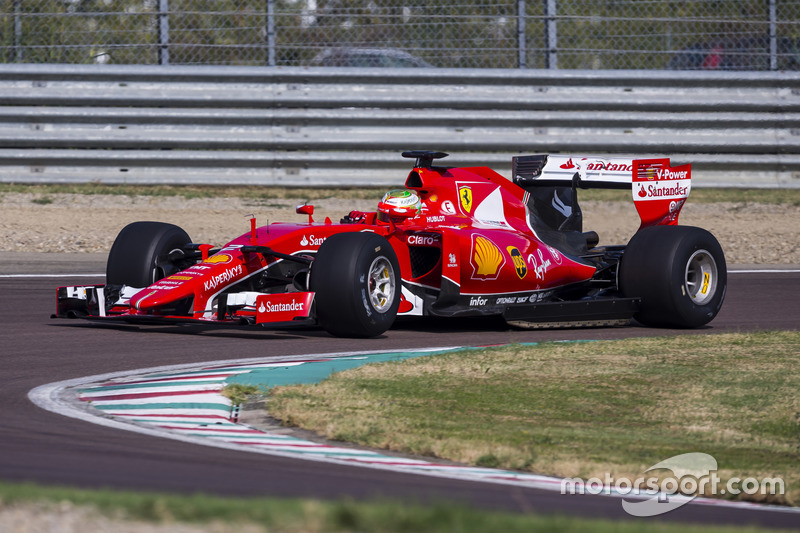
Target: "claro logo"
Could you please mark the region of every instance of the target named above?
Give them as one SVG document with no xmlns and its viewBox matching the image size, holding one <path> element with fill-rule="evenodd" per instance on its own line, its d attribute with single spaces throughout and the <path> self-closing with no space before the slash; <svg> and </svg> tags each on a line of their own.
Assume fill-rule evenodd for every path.
<svg viewBox="0 0 800 533">
<path fill-rule="evenodd" d="M 409 235 L 406 242 L 410 245 L 431 246 L 439 244 L 439 235 L 419 234 L 415 234 L 413 235 Z"/>
<path fill-rule="evenodd" d="M 240 264 L 227 269 L 221 273 L 213 276 L 208 280 L 204 282 L 204 288 L 206 292 L 214 289 L 218 286 L 234 279 L 243 273 L 243 268 Z"/>
</svg>

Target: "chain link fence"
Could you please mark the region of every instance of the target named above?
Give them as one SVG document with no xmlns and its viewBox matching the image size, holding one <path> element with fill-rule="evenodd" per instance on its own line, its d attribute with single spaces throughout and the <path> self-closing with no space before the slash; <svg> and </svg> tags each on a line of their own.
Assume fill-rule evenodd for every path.
<svg viewBox="0 0 800 533">
<path fill-rule="evenodd" d="M 79 63 L 302 66 L 356 66 L 481 68 L 748 70 L 800 70 L 800 0 L 428 0 L 75 0 L 0 0 L 0 63 Z"/>
</svg>

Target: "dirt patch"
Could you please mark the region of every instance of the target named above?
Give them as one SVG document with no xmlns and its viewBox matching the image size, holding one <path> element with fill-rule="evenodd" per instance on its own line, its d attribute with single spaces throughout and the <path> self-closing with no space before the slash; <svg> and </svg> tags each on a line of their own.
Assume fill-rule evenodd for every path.
<svg viewBox="0 0 800 533">
<path fill-rule="evenodd" d="M 155 220 L 176 224 L 184 228 L 194 241 L 221 245 L 249 231 L 248 215 L 255 214 L 259 226 L 276 221 L 305 221 L 305 216 L 295 214 L 295 207 L 303 201 L 290 199 L 252 200 L 240 198 L 188 199 L 173 197 L 55 194 L 46 196 L 24 193 L 6 193 L 0 200 L 0 251 L 31 252 L 107 252 L 120 229 L 130 222 L 141 220 Z M 800 206 L 749 203 L 728 203 L 694 204 L 690 201 L 683 210 L 680 223 L 706 228 L 718 237 L 730 264 L 800 264 Z M 586 228 L 598 231 L 602 244 L 625 244 L 638 227 L 638 216 L 631 202 L 605 202 L 589 201 L 582 204 Z M 375 200 L 332 199 L 315 200 L 315 220 L 322 221 L 328 216 L 336 223 L 351 210 L 375 210 Z"/>
</svg>

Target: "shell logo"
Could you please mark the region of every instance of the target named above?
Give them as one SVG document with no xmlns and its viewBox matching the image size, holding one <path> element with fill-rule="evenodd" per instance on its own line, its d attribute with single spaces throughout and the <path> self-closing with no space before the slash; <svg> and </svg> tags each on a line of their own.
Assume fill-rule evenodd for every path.
<svg viewBox="0 0 800 533">
<path fill-rule="evenodd" d="M 217 254 L 207 258 L 203 263 L 220 264 L 224 264 L 228 263 L 232 260 L 232 256 L 228 254 Z"/>
<path fill-rule="evenodd" d="M 189 276 L 177 275 L 173 275 L 166 278 L 169 280 L 189 281 L 193 279 L 193 277 Z"/>
<path fill-rule="evenodd" d="M 499 247 L 487 238 L 480 235 L 474 235 L 472 246 L 471 261 L 473 268 L 473 279 L 488 280 L 497 278 L 501 267 L 505 263 L 505 259 Z"/>
</svg>

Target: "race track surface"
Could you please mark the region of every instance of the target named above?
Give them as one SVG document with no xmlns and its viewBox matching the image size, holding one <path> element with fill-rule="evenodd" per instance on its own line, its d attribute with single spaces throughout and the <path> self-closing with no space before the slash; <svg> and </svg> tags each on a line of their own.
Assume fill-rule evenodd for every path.
<svg viewBox="0 0 800 533">
<path fill-rule="evenodd" d="M 603 339 L 680 334 L 685 331 L 655 330 L 639 327 L 537 331 L 511 330 L 500 321 L 486 320 L 431 322 L 418 321 L 400 324 L 381 338 L 360 340 L 334 338 L 321 331 L 202 330 L 182 327 L 97 327 L 83 321 L 51 320 L 57 285 L 101 282 L 101 278 L 0 277 L 1 362 L 0 479 L 85 487 L 107 487 L 188 493 L 201 492 L 235 496 L 354 498 L 392 497 L 411 502 L 455 501 L 484 508 L 627 519 L 618 499 L 601 496 L 573 496 L 537 490 L 443 479 L 287 459 L 194 445 L 108 428 L 56 415 L 34 406 L 26 396 L 32 388 L 48 383 L 110 372 L 226 359 L 330 352 L 495 344 L 565 339 Z M 796 329 L 800 323 L 800 272 L 731 273 L 724 309 L 710 326 L 694 334 L 771 329 Z M 799 527 L 800 515 L 687 505 L 656 520 Z M 36 268 L 37 274 L 72 272 L 103 272 L 103 264 L 62 265 Z M 32 271 L 23 265 L 0 264 L 3 275 Z"/>
</svg>

